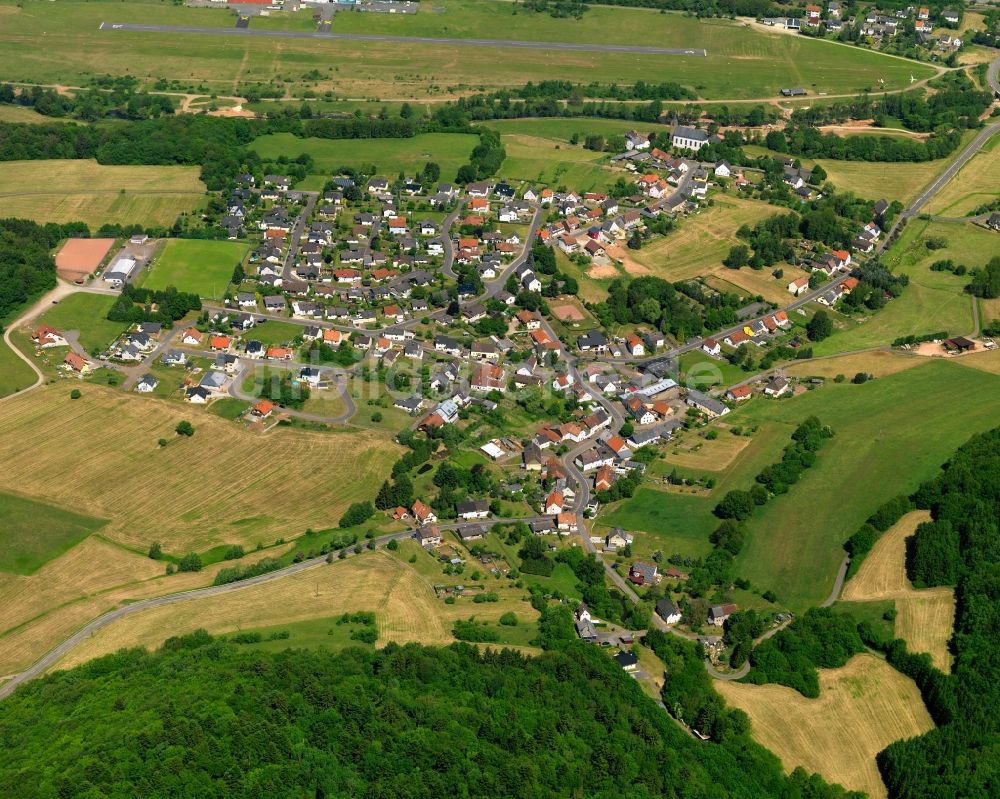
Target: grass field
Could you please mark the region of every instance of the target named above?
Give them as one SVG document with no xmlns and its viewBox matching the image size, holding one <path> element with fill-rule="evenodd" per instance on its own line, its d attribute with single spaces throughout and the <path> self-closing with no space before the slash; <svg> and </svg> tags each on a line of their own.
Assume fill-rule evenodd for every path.
<svg viewBox="0 0 1000 799">
<path fill-rule="evenodd" d="M 964 165 L 961 169 L 928 204 L 923 210 L 931 214 L 951 216 L 963 216 L 981 205 L 997 200 L 1000 196 L 1000 159 L 996 147 L 1000 144 L 1000 134 L 990 139 L 978 153 Z"/>
<path fill-rule="evenodd" d="M 416 569 L 385 552 L 375 552 L 320 566 L 288 577 L 235 592 L 137 613 L 105 628 L 69 653 L 59 667 L 64 668 L 125 646 L 157 647 L 166 636 L 201 628 L 220 634 L 246 629 L 283 629 L 292 624 L 299 625 L 300 639 L 278 643 L 287 646 L 323 646 L 331 616 L 360 610 L 375 612 L 379 632 L 378 647 L 392 641 L 403 643 L 445 644 L 454 640 L 450 630 L 455 620 L 473 616 L 501 630 L 495 623 L 499 616 L 516 606 L 523 623 L 513 630 L 526 629 L 537 616 L 518 589 L 489 587 L 503 594 L 501 602 L 476 604 L 464 596 L 451 606 L 436 597 L 429 580 Z"/>
<path fill-rule="evenodd" d="M 720 452 L 720 457 L 712 463 L 706 454 L 704 467 L 690 470 L 697 475 L 708 473 L 718 480 L 712 492 L 696 494 L 669 491 L 657 484 L 648 484 L 640 488 L 631 499 L 607 507 L 598 514 L 597 524 L 602 527 L 618 527 L 647 534 L 637 538 L 634 549 L 648 553 L 660 548 L 667 557 L 675 552 L 687 555 L 703 555 L 712 548 L 707 537 L 718 525 L 719 520 L 712 515 L 712 508 L 727 491 L 746 487 L 761 468 L 779 459 L 781 450 L 788 442 L 788 434 L 781 425 L 765 424 L 748 445 L 735 452 Z M 673 448 L 667 451 L 664 461 L 655 461 L 648 470 L 651 476 L 669 473 L 675 465 L 683 469 L 691 461 L 682 454 L 679 462 L 675 462 Z M 720 474 L 709 467 L 724 464 L 726 470 Z M 721 432 L 720 440 L 732 434 Z M 706 447 L 719 442 L 705 442 Z M 726 446 L 724 440 L 719 449 Z"/>
<path fill-rule="evenodd" d="M 463 36 L 707 48 L 708 58 L 611 53 L 475 47 L 454 48 L 447 45 L 364 41 L 326 41 L 223 36 L 217 38 L 169 33 L 99 30 L 102 21 L 232 28 L 234 16 L 220 9 L 187 8 L 164 2 L 66 2 L 57 16 L 42 0 L 4 1 L 0 40 L 7 79 L 76 85 L 91 74 L 130 74 L 172 80 L 228 95 L 242 84 L 287 81 L 296 91 L 333 92 L 339 97 L 394 99 L 438 97 L 480 86 L 514 86 L 546 78 L 588 82 L 601 75 L 618 82 L 674 80 L 693 87 L 705 98 L 774 97 L 782 86 L 803 85 L 817 92 L 853 92 L 872 86 L 873 74 L 884 78 L 887 88 L 904 87 L 911 73 L 920 79 L 932 74 L 929 67 L 863 50 L 799 37 L 758 33 L 728 20 L 697 20 L 680 15 L 629 9 L 590 8 L 580 22 L 527 13 L 512 3 L 441 0 L 442 13 L 421 13 L 412 17 L 378 14 L 340 14 L 334 23 L 335 32 L 386 32 L 405 35 Z M 274 20 L 266 20 L 260 27 L 299 27 L 299 20 Z M 319 78 L 311 73 L 320 65 Z"/>
<path fill-rule="evenodd" d="M 598 134 L 606 136 L 624 135 L 628 131 L 638 126 L 645 132 L 670 130 L 670 126 L 656 123 L 635 123 L 623 120 L 596 118 L 533 118 L 498 120 L 490 120 L 479 124 L 496 130 L 502 134 L 518 135 L 556 139 L 567 142 L 576 134 L 581 142 L 590 134 Z"/>
<path fill-rule="evenodd" d="M 621 173 L 612 171 L 608 166 L 597 163 L 607 158 L 605 153 L 586 150 L 579 146 L 570 145 L 557 139 L 525 134 L 504 134 L 502 139 L 507 155 L 500 171 L 502 176 L 512 180 L 566 187 L 580 192 L 593 190 L 602 191 L 617 180 Z"/>
<path fill-rule="evenodd" d="M 177 166 L 104 166 L 91 159 L 76 160 L 51 160 L 7 161 L 0 173 L 0 217 L 13 216 L 37 221 L 63 223 L 82 220 L 94 230 L 107 222 L 125 225 L 171 226 L 181 213 L 194 210 L 202 201 L 206 190 L 197 167 Z"/>
<path fill-rule="evenodd" d="M 262 323 L 258 323 L 248 334 L 248 338 L 259 341 L 266 346 L 275 345 L 287 345 L 302 334 L 303 325 L 268 319 Z"/>
<path fill-rule="evenodd" d="M 54 118 L 39 113 L 32 108 L 28 107 L 5 104 L 0 104 L 0 122 L 7 122 L 25 124 L 35 124 L 50 123 L 54 121 Z"/>
<path fill-rule="evenodd" d="M 885 197 L 889 200 L 898 200 L 905 204 L 911 200 L 944 170 L 950 158 L 914 163 L 889 163 L 812 159 L 801 159 L 804 166 L 821 165 L 827 173 L 829 181 L 842 191 L 850 191 L 860 196 L 874 200 Z M 756 146 L 748 146 L 747 152 L 756 155 L 774 155 L 772 151 Z M 974 137 L 976 131 L 968 131 L 962 141 L 963 146 Z"/>
<path fill-rule="evenodd" d="M 228 285 L 235 266 L 242 262 L 248 251 L 247 245 L 228 241 L 212 241 L 181 239 L 170 239 L 166 244 L 150 268 L 142 284 L 145 288 L 162 289 L 173 286 L 180 291 L 192 292 L 209 299 L 221 299 Z"/>
<path fill-rule="evenodd" d="M 78 292 L 63 298 L 58 304 L 53 306 L 40 317 L 39 324 L 49 325 L 63 332 L 79 330 L 79 343 L 90 352 L 99 352 L 105 350 L 110 343 L 126 329 L 126 324 L 119 322 L 110 322 L 106 317 L 115 301 L 115 296 L 93 294 Z"/>
<path fill-rule="evenodd" d="M 27 364 L 17 356 L 1 337 L 0 340 L 0 398 L 26 388 L 34 383 L 36 376 Z"/>
<path fill-rule="evenodd" d="M 303 153 L 311 155 L 318 170 L 328 175 L 341 166 L 357 168 L 363 165 L 375 164 L 377 173 L 394 175 L 401 171 L 411 176 L 428 161 L 437 162 L 441 168 L 441 180 L 453 180 L 460 166 L 468 162 L 469 155 L 478 142 L 478 137 L 469 134 L 443 133 L 429 133 L 403 139 L 348 139 L 338 140 L 314 138 L 298 138 L 290 134 L 279 133 L 259 137 L 249 146 L 264 158 L 276 158 L 283 154 L 292 159 Z"/>
<path fill-rule="evenodd" d="M 842 374 L 848 379 L 860 372 L 865 372 L 880 378 L 921 365 L 926 362 L 924 358 L 913 355 L 902 354 L 898 352 L 875 351 L 844 355 L 793 363 L 783 369 L 787 375 L 801 378 L 812 377 L 822 377 L 830 379 Z"/>
<path fill-rule="evenodd" d="M 0 405 L 0 457 L 11 466 L 0 477 L 0 487 L 51 500 L 77 511 L 110 520 L 103 535 L 144 552 L 154 536 L 168 553 L 204 550 L 223 544 L 238 543 L 248 546 L 300 535 L 306 528 L 321 529 L 335 526 L 347 504 L 371 496 L 398 450 L 383 434 L 364 432 L 325 434 L 275 429 L 262 441 L 221 419 L 172 403 L 131 397 L 94 385 L 72 402 L 62 386 L 47 387 Z M 193 421 L 197 434 L 188 440 L 174 437 L 173 429 L 182 418 Z M 65 440 L 73 446 L 38 448 L 39 442 Z M 156 446 L 161 437 L 172 441 L 167 447 Z M 348 463 L 351 479 L 345 480 L 342 467 Z M 299 478 L 305 473 L 313 476 L 308 482 Z"/>
<path fill-rule="evenodd" d="M 817 461 L 789 493 L 774 498 L 747 522 L 748 540 L 736 563 L 736 571 L 758 586 L 774 588 L 784 605 L 798 611 L 819 603 L 828 595 L 843 554 L 842 544 L 881 503 L 901 493 L 908 493 L 937 472 L 942 462 L 969 437 L 996 424 L 995 392 L 1000 388 L 999 377 L 936 358 L 919 366 L 860 386 L 831 383 L 786 402 L 754 402 L 726 417 L 730 424 L 777 422 L 793 424 L 812 414 L 833 427 L 836 435 L 819 454 Z"/>
<path fill-rule="evenodd" d="M 996 234 L 970 224 L 954 224 L 915 219 L 910 221 L 903 233 L 883 259 L 883 263 L 895 272 L 908 275 L 910 282 L 900 297 L 893 300 L 870 318 L 857 325 L 850 323 L 847 328 L 814 345 L 815 355 L 823 355 L 889 344 L 899 336 L 946 331 L 953 336 L 971 333 L 974 327 L 972 298 L 963 292 L 969 277 L 930 271 L 930 265 L 938 260 L 951 259 L 970 268 L 983 266 L 997 247 Z M 941 249 L 929 250 L 925 243 L 930 236 L 942 237 L 947 244 Z"/>
<path fill-rule="evenodd" d="M 272 430 L 262 439 L 225 420 L 169 402 L 130 396 L 96 385 L 88 386 L 79 400 L 70 401 L 65 385 L 51 385 L 0 404 L 0 455 L 9 466 L 0 477 L 0 490 L 12 491 L 108 521 L 97 536 L 90 536 L 28 577 L 0 576 L 0 674 L 23 667 L 73 630 L 120 602 L 210 583 L 221 562 L 200 572 L 163 577 L 164 564 L 144 557 L 152 540 L 159 540 L 166 554 L 203 553 L 224 545 L 241 544 L 250 552 L 259 541 L 268 547 L 279 538 L 293 539 L 310 527 L 317 531 L 335 526 L 348 503 L 370 498 L 398 452 L 387 436 L 373 432 L 317 433 L 287 429 Z M 192 420 L 197 430 L 192 438 L 180 440 L 172 432 L 180 419 Z M 171 442 L 164 448 L 156 444 L 161 437 Z M 269 548 L 266 554 L 278 554 L 284 547 Z M 344 478 L 344 464 L 349 464 L 349 479 Z M 23 556 L 11 551 L 9 560 Z"/>
<path fill-rule="evenodd" d="M 104 520 L 94 518 L 46 503 L 9 493 L 0 492 L 0 515 L 3 519 L 3 526 L 0 532 L 0 572 L 31 574 L 48 561 L 58 556 L 104 525 Z"/>
<path fill-rule="evenodd" d="M 753 737 L 777 755 L 790 773 L 797 765 L 850 789 L 864 791 L 874 799 L 886 796 L 886 789 L 880 778 L 875 761 L 875 755 L 893 741 L 918 735 L 933 728 L 933 724 L 914 683 L 880 659 L 865 654 L 856 656 L 840 669 L 820 670 L 820 698 L 807 699 L 792 689 L 775 685 L 754 685 L 717 681 L 713 685 L 729 704 L 745 711 L 750 717 Z"/>
<path fill-rule="evenodd" d="M 770 300 L 785 303 L 788 298 L 786 288 L 789 281 L 805 274 L 796 268 L 784 265 L 784 275 L 780 281 L 771 276 L 771 270 L 729 269 L 721 263 L 731 247 L 738 242 L 736 231 L 744 224 L 751 226 L 770 215 L 782 213 L 782 209 L 759 201 L 749 200 L 733 195 L 716 195 L 714 205 L 693 216 L 679 221 L 675 231 L 636 252 L 629 251 L 630 258 L 656 275 L 671 281 L 684 280 L 696 277 L 715 276 L 731 285 L 717 287 L 754 296 L 759 294 Z"/>
<path fill-rule="evenodd" d="M 951 670 L 951 656 L 947 646 L 953 631 L 955 606 L 954 591 L 946 586 L 916 591 L 907 577 L 905 567 L 905 540 L 913 534 L 920 523 L 930 519 L 930 513 L 923 511 L 915 511 L 905 516 L 881 537 L 855 574 L 844 587 L 842 598 L 847 601 L 895 600 L 897 612 L 895 634 L 906 641 L 911 651 L 929 653 L 936 667 L 947 673 Z"/>
</svg>

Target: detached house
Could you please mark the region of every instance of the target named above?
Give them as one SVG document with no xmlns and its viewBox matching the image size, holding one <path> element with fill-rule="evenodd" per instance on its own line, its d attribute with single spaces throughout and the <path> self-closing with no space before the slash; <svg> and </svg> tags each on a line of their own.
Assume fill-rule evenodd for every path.
<svg viewBox="0 0 1000 799">
<path fill-rule="evenodd" d="M 431 508 L 420 500 L 416 500 L 412 506 L 411 511 L 416 521 L 421 525 L 435 523 L 439 520 Z"/>
</svg>

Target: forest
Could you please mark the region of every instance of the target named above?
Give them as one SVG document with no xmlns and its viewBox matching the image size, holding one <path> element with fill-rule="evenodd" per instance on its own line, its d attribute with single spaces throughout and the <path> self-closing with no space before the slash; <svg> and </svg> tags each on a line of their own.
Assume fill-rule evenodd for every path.
<svg viewBox="0 0 1000 799">
<path fill-rule="evenodd" d="M 891 797 L 902 799 L 942 799 L 960 796 L 995 796 L 1000 777 L 1000 720 L 995 713 L 1000 701 L 1000 544 L 1000 427 L 975 437 L 959 449 L 936 478 L 920 486 L 911 499 L 917 508 L 930 510 L 933 521 L 922 524 L 908 544 L 907 571 L 915 585 L 951 585 L 956 588 L 956 610 L 952 673 L 946 676 L 932 667 L 927 656 L 906 653 L 903 641 L 894 641 L 886 648 L 889 662 L 914 678 L 938 727 L 918 738 L 893 743 L 878 756 L 878 763 Z"/>
<path fill-rule="evenodd" d="M 73 224 L 65 225 L 50 224 L 40 225 L 32 221 L 15 219 L 0 219 L 0 320 L 6 319 L 27 302 L 56 285 L 55 264 L 50 252 L 62 238 L 75 235 L 89 235 L 86 226 Z"/>
<path fill-rule="evenodd" d="M 381 650 L 263 652 L 214 639 L 203 631 L 168 640 L 160 651 L 125 650 L 26 685 L 0 705 L 0 794 L 25 799 L 120 796 L 221 798 L 226 797 L 532 797 L 575 796 L 692 799 L 836 799 L 855 796 L 799 770 L 786 777 L 777 758 L 748 738 L 746 718 L 736 710 L 718 744 L 694 739 L 642 693 L 638 685 L 600 649 L 575 642 L 532 659 L 509 650 L 483 652 L 465 643 L 439 649 L 389 644 Z M 681 641 L 689 667 L 683 677 L 706 699 L 712 693 L 692 645 Z"/>
</svg>

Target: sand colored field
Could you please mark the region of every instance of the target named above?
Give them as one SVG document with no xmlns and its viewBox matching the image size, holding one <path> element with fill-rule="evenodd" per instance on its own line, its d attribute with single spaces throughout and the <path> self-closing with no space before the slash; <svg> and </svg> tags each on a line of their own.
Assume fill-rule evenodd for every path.
<svg viewBox="0 0 1000 799">
<path fill-rule="evenodd" d="M 1000 160 L 997 149 L 1000 144 L 1000 135 L 991 138 L 984 146 L 980 152 L 973 156 L 928 204 L 925 210 L 929 213 L 947 216 L 963 216 L 981 206 L 995 201 L 1000 195 Z"/>
<path fill-rule="evenodd" d="M 973 353 L 954 359 L 956 363 L 969 367 L 994 374 L 1000 374 L 1000 348 L 992 350 Z"/>
<path fill-rule="evenodd" d="M 897 608 L 895 633 L 906 641 L 910 650 L 930 653 L 935 666 L 946 672 L 950 670 L 951 656 L 947 648 L 953 629 L 955 604 L 953 589 L 945 587 L 915 590 L 907 577 L 905 569 L 905 540 L 915 532 L 918 525 L 931 519 L 927 511 L 914 511 L 906 515 L 882 536 L 868 555 L 857 572 L 845 586 L 842 595 L 844 601 L 894 600 Z"/>
<path fill-rule="evenodd" d="M 477 619 L 494 622 L 518 600 L 519 612 L 532 612 L 520 599 L 523 593 L 512 588 L 494 589 L 503 595 L 499 603 L 471 604 L 467 599 L 450 606 L 436 597 L 429 581 L 411 567 L 380 551 L 320 566 L 271 582 L 230 593 L 137 613 L 106 627 L 66 656 L 58 668 L 65 668 L 124 647 L 137 646 L 157 647 L 169 636 L 203 628 L 214 634 L 326 617 L 361 610 L 376 612 L 380 646 L 390 641 L 444 644 L 454 640 L 450 631 L 455 620 L 475 615 Z"/>
<path fill-rule="evenodd" d="M 753 440 L 748 436 L 734 436 L 724 429 L 716 440 L 708 440 L 700 438 L 686 440 L 669 451 L 665 457 L 669 464 L 684 468 L 713 471 L 722 471 L 728 468 Z"/>
<path fill-rule="evenodd" d="M 199 177 L 199 168 L 187 166 L 136 166 L 102 165 L 91 159 L 12 161 L 5 163 L 0 175 L 0 216 L 15 216 L 43 222 L 60 222 L 83 221 L 94 229 L 105 223 L 170 226 L 182 212 L 194 210 L 204 195 L 205 187 Z"/>
<path fill-rule="evenodd" d="M 0 473 L 0 486 L 110 520 L 102 534 L 144 552 L 152 540 L 159 540 L 167 553 L 180 554 L 235 542 L 249 547 L 299 535 L 307 528 L 320 529 L 335 526 L 349 503 L 370 497 L 399 450 L 384 433 L 354 431 L 328 434 L 277 428 L 263 437 L 254 436 L 220 418 L 168 401 L 142 400 L 96 385 L 84 387 L 82 399 L 70 402 L 65 386 L 52 385 L 0 405 L 0 459 L 11 466 Z M 173 431 L 180 420 L 191 420 L 197 429 L 193 438 L 179 439 Z M 160 438 L 170 441 L 167 447 L 157 446 Z"/>
<path fill-rule="evenodd" d="M 876 754 L 894 741 L 919 735 L 931 729 L 933 724 L 914 683 L 877 657 L 864 654 L 853 657 L 842 669 L 819 670 L 820 698 L 809 700 L 790 688 L 774 685 L 754 685 L 717 681 L 713 685 L 729 704 L 747 712 L 751 719 L 753 737 L 780 757 L 787 772 L 801 766 L 849 789 L 864 791 L 874 798 L 886 796 L 886 789 L 880 778 L 875 761 Z"/>
<path fill-rule="evenodd" d="M 805 274 L 796 268 L 783 265 L 784 275 L 779 281 L 771 276 L 771 270 L 729 269 L 722 264 L 732 245 L 740 243 L 735 234 L 742 224 L 751 226 L 770 215 L 782 213 L 781 209 L 763 202 L 746 199 L 736 195 L 728 194 L 715 197 L 715 204 L 690 217 L 679 221 L 674 231 L 637 251 L 630 251 L 628 258 L 656 275 L 672 281 L 711 276 L 724 283 L 713 287 L 727 291 L 739 290 L 753 296 L 760 294 L 766 299 L 784 304 L 788 299 L 786 288 L 790 281 Z"/>
<path fill-rule="evenodd" d="M 57 254 L 55 260 L 58 274 L 65 279 L 72 281 L 90 274 L 94 272 L 113 245 L 116 240 L 109 238 L 100 238 L 96 239 L 68 239 Z"/>
<path fill-rule="evenodd" d="M 127 551 L 96 536 L 92 536 L 30 576 L 0 575 L 0 673 L 11 673 L 21 670 L 92 619 L 125 602 L 209 585 L 218 571 L 231 563 L 221 562 L 207 567 L 199 573 L 180 573 L 167 577 L 164 572 L 164 564 Z M 282 549 L 273 549 L 268 554 L 280 554 Z"/>
<path fill-rule="evenodd" d="M 859 372 L 865 372 L 881 378 L 919 365 L 923 362 L 917 357 L 888 351 L 875 351 L 793 363 L 784 368 L 787 375 L 797 377 L 809 377 L 814 376 L 832 378 L 843 374 L 848 380 Z"/>
<path fill-rule="evenodd" d="M 566 322 L 573 322 L 580 321 L 586 318 L 584 311 L 574 302 L 560 301 L 550 305 L 550 310 L 555 317 L 561 321 Z"/>
</svg>

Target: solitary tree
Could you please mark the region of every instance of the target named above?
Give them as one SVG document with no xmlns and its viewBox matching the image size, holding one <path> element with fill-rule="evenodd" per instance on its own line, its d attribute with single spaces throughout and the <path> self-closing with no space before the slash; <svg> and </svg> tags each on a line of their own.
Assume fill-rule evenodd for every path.
<svg viewBox="0 0 1000 799">
<path fill-rule="evenodd" d="M 179 435 L 189 437 L 194 435 L 195 430 L 192 424 L 188 421 L 185 420 L 178 423 L 174 431 Z"/>
</svg>

